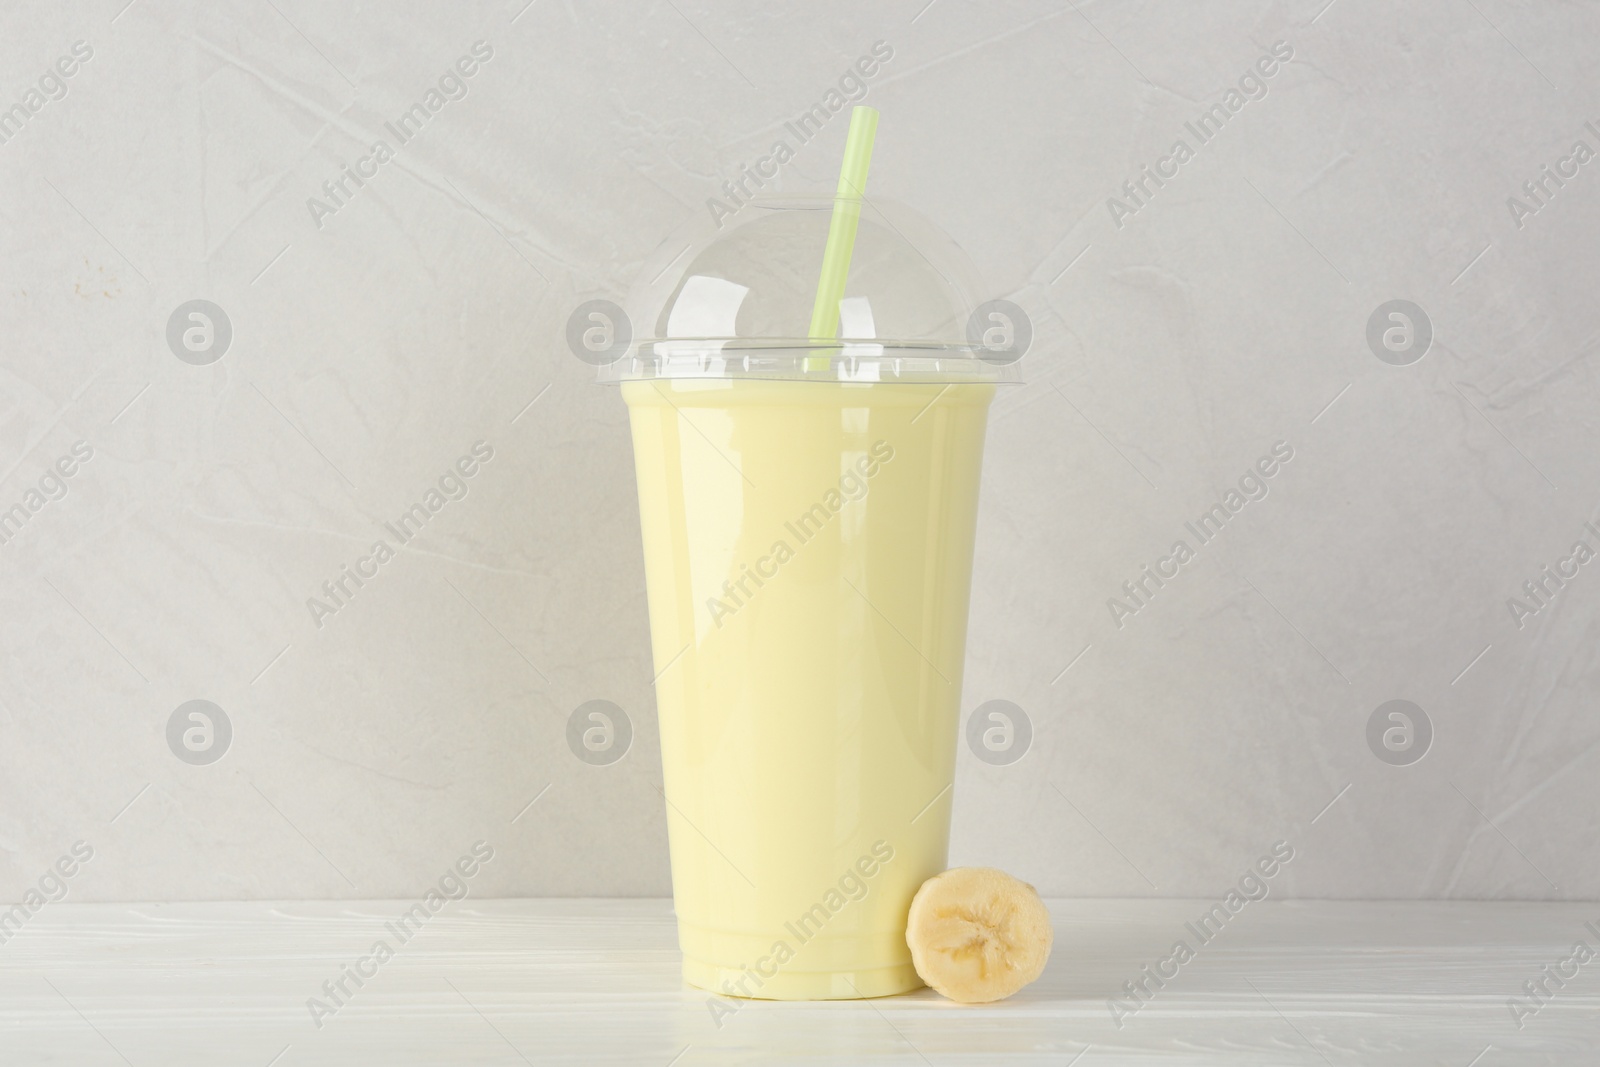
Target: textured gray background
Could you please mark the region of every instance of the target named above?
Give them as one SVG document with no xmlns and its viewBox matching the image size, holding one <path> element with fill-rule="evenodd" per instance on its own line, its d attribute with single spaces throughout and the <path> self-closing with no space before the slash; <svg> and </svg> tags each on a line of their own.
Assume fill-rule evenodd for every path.
<svg viewBox="0 0 1600 1067">
<path fill-rule="evenodd" d="M 665 894 L 669 883 L 632 466 L 623 405 L 560 340 L 579 301 L 622 294 L 644 257 L 880 39 L 896 51 L 866 98 L 883 111 L 872 188 L 934 217 L 972 254 L 990 290 L 1027 308 L 1037 329 L 1025 384 L 998 399 L 989 435 L 964 712 L 991 698 L 1016 701 L 1034 720 L 1033 749 L 1008 767 L 961 755 L 952 861 L 1004 866 L 1054 895 L 1217 895 L 1278 838 L 1298 850 L 1273 891 L 1301 896 L 1583 898 L 1600 894 L 1596 693 L 1600 563 L 1519 630 L 1505 602 L 1599 518 L 1595 359 L 1600 163 L 1591 163 L 1519 230 L 1505 202 L 1600 118 L 1593 5 L 1486 0 L 1182 3 L 799 4 L 760 12 L 728 3 L 325 3 L 8 2 L 0 26 L 0 101 L 9 105 L 80 38 L 95 54 L 0 152 L 0 509 L 16 502 L 79 439 L 95 456 L 0 552 L 0 896 L 15 899 L 79 838 L 97 853 L 71 884 L 73 899 L 413 896 L 480 837 L 498 850 L 472 887 L 479 895 Z M 1296 457 L 1146 608 L 1117 629 L 1105 603 L 1279 439 Z M 306 601 L 479 439 L 495 457 L 348 606 L 315 628 Z M 1114 227 L 1105 202 L 1280 39 L 1295 57 L 1138 215 Z M 338 214 L 314 226 L 305 203 L 480 38 L 494 57 Z M 620 763 L 591 767 L 567 749 L 567 715 L 596 697 L 627 709 L 636 737 Z M 1437 337 L 1420 363 L 1386 366 L 1366 346 L 1368 315 L 1396 297 L 1422 305 Z M 1426 759 L 1395 768 L 1367 749 L 1368 716 L 1395 697 L 1423 706 L 1436 732 Z M 235 336 L 219 362 L 189 366 L 166 346 L 168 315 L 195 297 L 225 308 Z M 190 766 L 167 749 L 167 718 L 188 699 L 215 700 L 234 726 L 222 760 Z M 783 189 L 827 192 L 845 132 L 841 117 L 784 169 Z"/>
</svg>

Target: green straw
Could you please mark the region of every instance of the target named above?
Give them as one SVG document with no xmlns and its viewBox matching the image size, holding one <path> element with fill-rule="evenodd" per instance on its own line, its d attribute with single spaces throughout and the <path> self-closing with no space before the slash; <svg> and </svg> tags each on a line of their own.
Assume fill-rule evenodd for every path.
<svg viewBox="0 0 1600 1067">
<path fill-rule="evenodd" d="M 879 114 L 876 109 L 866 106 L 853 107 L 814 306 L 808 333 L 813 342 L 835 340 L 839 325 L 839 305 L 843 295 L 853 251 Z M 828 369 L 828 357 L 807 357 L 805 368 L 808 372 Z"/>
</svg>

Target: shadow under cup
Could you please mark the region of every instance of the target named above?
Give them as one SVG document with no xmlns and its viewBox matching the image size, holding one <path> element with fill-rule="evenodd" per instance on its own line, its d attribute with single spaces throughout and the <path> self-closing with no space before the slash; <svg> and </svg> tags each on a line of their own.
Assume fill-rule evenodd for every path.
<svg viewBox="0 0 1600 1067">
<path fill-rule="evenodd" d="M 635 449 L 676 913 L 686 981 L 721 994 L 787 1000 L 884 996 L 920 987 L 904 937 L 909 903 L 922 882 L 946 867 L 977 502 L 991 384 L 652 378 L 622 383 Z"/>
</svg>

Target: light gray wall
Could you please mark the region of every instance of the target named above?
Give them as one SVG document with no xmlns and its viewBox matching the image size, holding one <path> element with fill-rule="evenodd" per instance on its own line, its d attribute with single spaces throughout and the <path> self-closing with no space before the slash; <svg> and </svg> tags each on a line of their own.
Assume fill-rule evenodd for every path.
<svg viewBox="0 0 1600 1067">
<path fill-rule="evenodd" d="M 0 508 L 16 503 L 80 439 L 94 454 L 0 552 L 0 897 L 17 898 L 79 839 L 96 855 L 70 882 L 75 899 L 412 896 L 478 838 L 497 848 L 474 892 L 505 895 L 664 894 L 669 886 L 632 466 L 623 406 L 561 342 L 577 303 L 623 292 L 644 258 L 880 39 L 895 50 L 866 98 L 883 112 L 872 185 L 939 221 L 971 253 L 991 291 L 1027 308 L 1038 334 L 1023 385 L 998 400 L 989 436 L 964 711 L 998 698 L 1024 708 L 1036 735 L 1020 762 L 992 767 L 961 751 L 952 860 L 1006 867 L 1054 895 L 1215 895 L 1280 838 L 1297 850 L 1275 891 L 1305 896 L 1582 898 L 1600 894 L 1596 763 L 1600 563 L 1518 627 L 1506 600 L 1599 522 L 1595 352 L 1600 163 L 1589 163 L 1519 228 L 1506 200 L 1580 139 L 1600 150 L 1592 7 L 1488 0 L 1239 2 L 800 5 L 535 3 L 379 4 L 26 0 L 0 15 L 0 103 L 17 99 L 80 39 L 94 54 L 0 151 Z M 305 603 L 479 440 L 494 456 L 412 542 L 319 629 Z M 1114 623 L 1107 602 L 1279 440 L 1294 459 L 1138 613 Z M 480 39 L 493 57 L 347 204 L 316 226 L 306 202 Z M 590 767 L 567 749 L 567 716 L 591 698 L 617 702 L 637 734 L 620 763 Z M 234 334 L 223 358 L 199 367 L 176 359 L 165 334 L 175 308 L 200 297 L 224 309 Z M 1424 760 L 1392 767 L 1368 749 L 1368 719 L 1392 698 L 1419 704 L 1435 734 Z M 1422 306 L 1435 336 L 1420 362 L 1389 366 L 1367 344 L 1368 317 L 1394 298 Z M 234 730 L 222 759 L 196 767 L 168 750 L 168 718 L 189 699 L 215 701 Z M 1281 40 L 1294 58 L 1204 146 L 1184 129 Z M 1106 200 L 1182 136 L 1196 155 L 1119 228 Z M 838 118 L 783 171 L 784 189 L 827 192 L 846 124 Z"/>
</svg>

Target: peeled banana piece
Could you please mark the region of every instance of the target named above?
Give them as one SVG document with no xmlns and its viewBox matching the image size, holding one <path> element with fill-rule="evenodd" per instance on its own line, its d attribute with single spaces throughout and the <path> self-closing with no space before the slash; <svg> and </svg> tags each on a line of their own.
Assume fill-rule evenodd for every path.
<svg viewBox="0 0 1600 1067">
<path fill-rule="evenodd" d="M 906 938 L 916 972 L 928 986 L 950 999 L 961 1003 L 984 1003 L 1006 998 L 1039 977 L 1047 961 L 1054 937 L 1048 911 L 1034 887 L 994 868 L 952 868 L 926 881 L 916 893 L 910 907 Z"/>
</svg>

